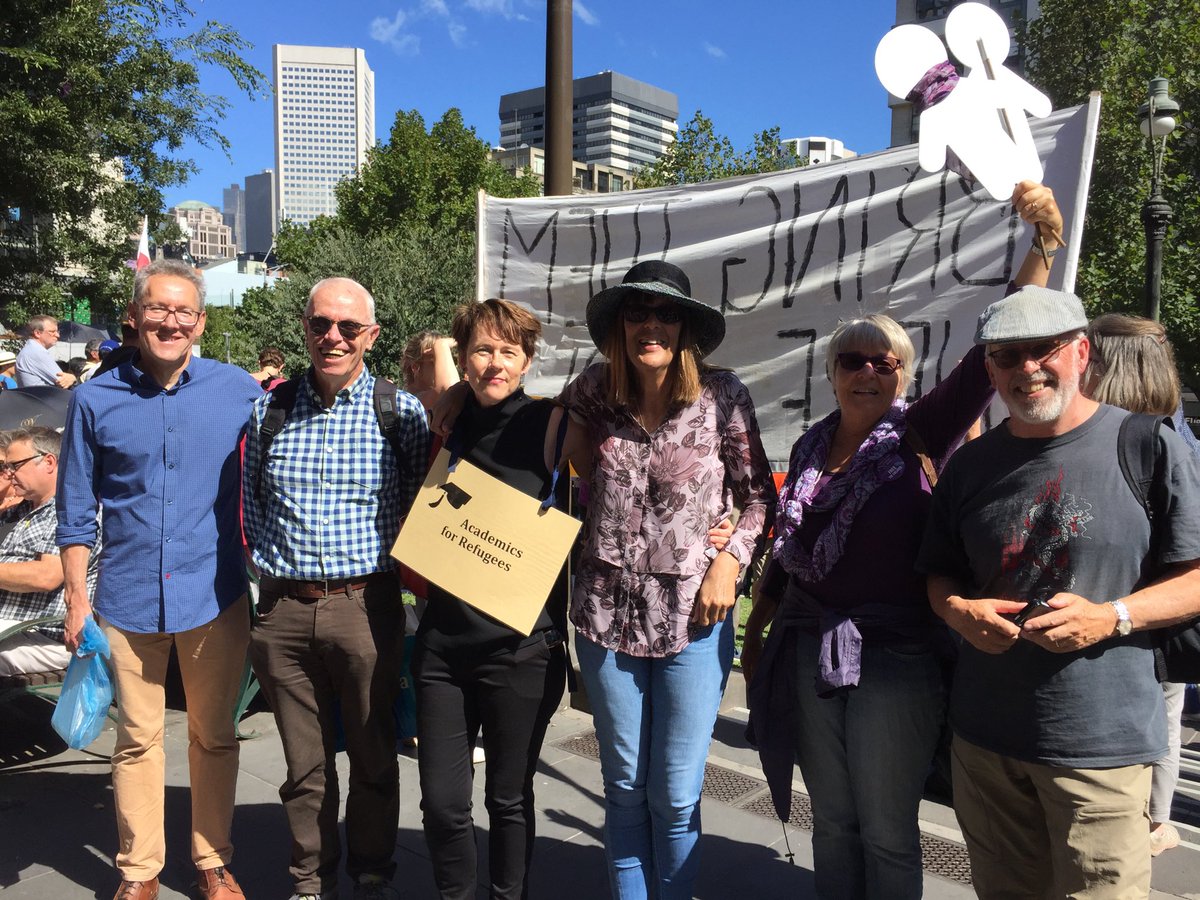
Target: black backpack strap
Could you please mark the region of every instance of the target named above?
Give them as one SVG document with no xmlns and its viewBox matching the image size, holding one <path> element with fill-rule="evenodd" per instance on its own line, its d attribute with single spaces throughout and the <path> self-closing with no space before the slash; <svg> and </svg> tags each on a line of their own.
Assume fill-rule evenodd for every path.
<svg viewBox="0 0 1200 900">
<path fill-rule="evenodd" d="M 1118 455 L 1121 472 L 1132 492 L 1144 510 L 1151 524 L 1152 534 L 1151 546 L 1153 551 L 1156 513 L 1154 484 L 1162 475 L 1163 460 L 1160 448 L 1159 434 L 1164 421 L 1171 428 L 1174 424 L 1166 417 L 1150 414 L 1130 413 L 1121 423 L 1118 436 Z"/>
<path fill-rule="evenodd" d="M 407 467 L 407 458 L 402 449 L 400 432 L 402 423 L 397 410 L 397 388 L 394 383 L 377 375 L 374 381 L 373 404 L 380 431 L 391 447 L 399 467 Z"/>
<path fill-rule="evenodd" d="M 258 466 L 255 475 L 255 498 L 261 505 L 263 494 L 263 477 L 269 449 L 274 439 L 282 430 L 296 402 L 302 376 L 298 376 L 277 386 L 271 393 L 269 402 L 259 429 L 259 451 Z"/>
</svg>

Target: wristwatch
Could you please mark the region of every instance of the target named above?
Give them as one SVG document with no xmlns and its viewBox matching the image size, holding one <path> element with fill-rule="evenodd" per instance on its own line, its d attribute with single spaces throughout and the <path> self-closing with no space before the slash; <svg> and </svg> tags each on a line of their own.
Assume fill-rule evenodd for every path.
<svg viewBox="0 0 1200 900">
<path fill-rule="evenodd" d="M 1128 610 L 1124 603 L 1120 600 L 1108 601 L 1117 614 L 1116 631 L 1117 635 L 1124 637 L 1128 636 L 1132 631 L 1132 624 Z"/>
</svg>

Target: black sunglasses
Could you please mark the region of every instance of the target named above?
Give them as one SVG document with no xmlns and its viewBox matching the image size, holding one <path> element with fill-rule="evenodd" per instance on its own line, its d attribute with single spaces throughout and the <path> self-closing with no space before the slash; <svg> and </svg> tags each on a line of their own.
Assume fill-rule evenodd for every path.
<svg viewBox="0 0 1200 900">
<path fill-rule="evenodd" d="M 336 325 L 341 336 L 348 341 L 353 341 L 362 331 L 371 326 L 350 320 L 336 321 L 323 316 L 308 316 L 306 320 L 312 333 L 317 336 L 324 336 L 332 327 Z"/>
<path fill-rule="evenodd" d="M 839 366 L 848 371 L 856 371 L 860 370 L 869 363 L 876 374 L 883 375 L 890 375 L 902 367 L 902 363 L 899 359 L 882 354 L 870 356 L 856 351 L 837 353 L 836 358 Z"/>
<path fill-rule="evenodd" d="M 989 352 L 988 356 L 996 367 L 1005 370 L 1009 370 L 1023 364 L 1026 359 L 1032 359 L 1040 365 L 1049 362 L 1059 354 L 1061 350 L 1073 341 L 1074 337 L 1065 339 L 1056 338 L 1021 347 L 1005 347 Z"/>
<path fill-rule="evenodd" d="M 683 317 L 683 310 L 675 303 L 652 306 L 642 303 L 631 303 L 623 306 L 622 312 L 624 320 L 635 324 L 645 323 L 651 315 L 659 322 L 663 324 L 675 324 L 681 321 Z"/>
</svg>

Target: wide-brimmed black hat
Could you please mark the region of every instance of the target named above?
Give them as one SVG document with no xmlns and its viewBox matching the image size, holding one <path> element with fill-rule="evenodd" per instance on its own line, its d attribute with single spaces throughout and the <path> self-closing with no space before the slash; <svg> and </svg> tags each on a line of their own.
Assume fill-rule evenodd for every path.
<svg viewBox="0 0 1200 900">
<path fill-rule="evenodd" d="M 650 260 L 636 264 L 626 273 L 621 284 L 606 289 L 594 295 L 588 303 L 586 317 L 589 334 L 599 350 L 604 351 L 609 331 L 615 321 L 623 303 L 630 294 L 644 292 L 669 298 L 684 310 L 689 320 L 691 338 L 700 357 L 705 357 L 719 346 L 725 335 L 725 320 L 719 311 L 692 297 L 689 279 L 679 267 L 661 260 Z"/>
</svg>

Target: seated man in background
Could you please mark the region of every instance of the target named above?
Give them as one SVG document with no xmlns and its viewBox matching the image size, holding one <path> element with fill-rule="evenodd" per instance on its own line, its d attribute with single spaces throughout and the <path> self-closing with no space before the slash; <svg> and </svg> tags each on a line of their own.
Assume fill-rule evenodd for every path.
<svg viewBox="0 0 1200 900">
<path fill-rule="evenodd" d="M 63 596 L 64 577 L 55 538 L 56 518 L 54 502 L 61 438 L 58 432 L 43 425 L 7 432 L 8 442 L 4 461 L 0 466 L 4 480 L 11 481 L 12 491 L 26 499 L 27 512 L 0 542 L 0 631 L 20 622 L 45 616 L 66 614 Z M 63 647 L 61 622 L 11 637 L 0 644 L 0 676 L 56 671 L 66 667 L 72 654 Z M 97 555 L 93 552 L 88 569 L 89 594 L 95 588 Z"/>
</svg>

